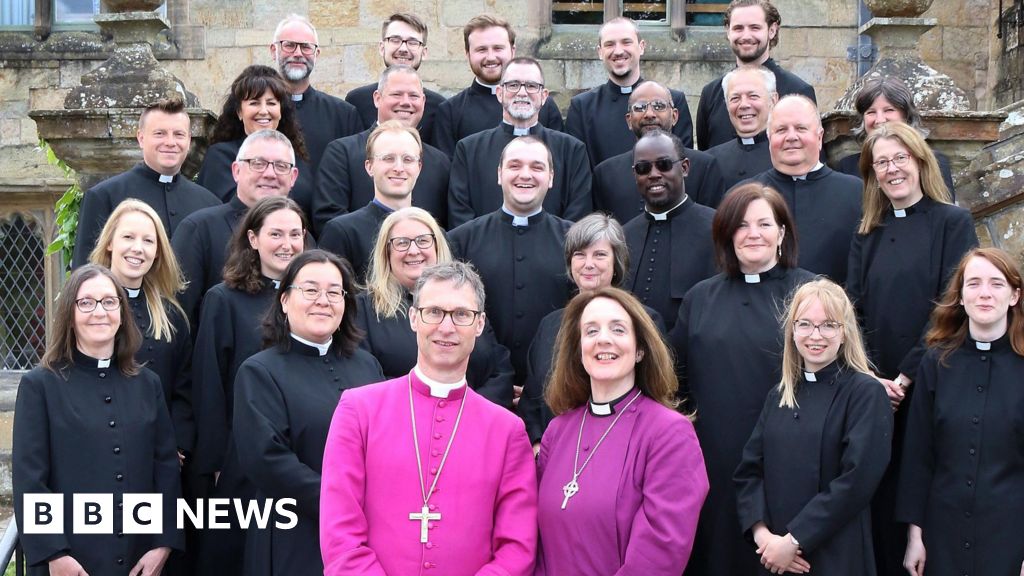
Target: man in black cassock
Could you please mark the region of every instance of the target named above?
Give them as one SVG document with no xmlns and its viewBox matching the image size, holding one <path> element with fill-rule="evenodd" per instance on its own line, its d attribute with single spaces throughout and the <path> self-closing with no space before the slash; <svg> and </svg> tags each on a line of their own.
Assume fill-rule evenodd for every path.
<svg viewBox="0 0 1024 576">
<path fill-rule="evenodd" d="M 815 101 L 815 92 L 813 87 L 794 74 L 783 69 L 771 58 L 770 50 L 778 45 L 781 22 L 781 17 L 777 9 L 767 0 L 733 0 L 726 12 L 724 22 L 730 46 L 735 56 L 737 66 L 761 65 L 776 75 L 777 91 L 780 96 L 796 93 Z M 736 136 L 726 108 L 722 86 L 722 76 L 706 84 L 702 90 L 696 116 L 696 138 L 698 147 L 702 150 L 707 150 Z"/>
<path fill-rule="evenodd" d="M 391 120 L 377 126 L 368 137 L 367 144 L 368 155 L 363 168 L 373 181 L 373 198 L 363 207 L 353 212 L 335 217 L 326 223 L 320 238 L 319 247 L 333 252 L 345 258 L 351 263 L 359 284 L 364 282 L 370 261 L 370 257 L 381 223 L 393 211 L 413 205 L 412 198 L 417 179 L 421 173 L 423 162 L 422 157 L 423 147 L 416 129 L 397 120 Z"/>
<path fill-rule="evenodd" d="M 314 68 L 320 52 L 317 31 L 306 18 L 296 15 L 289 15 L 278 24 L 270 49 L 271 55 L 288 85 L 308 153 L 311 175 L 315 175 L 321 157 L 328 143 L 336 139 L 359 132 L 362 128 L 362 122 L 354 106 L 336 97 L 316 90 L 311 86 L 309 78 Z"/>
<path fill-rule="evenodd" d="M 530 57 L 519 57 L 507 63 L 497 94 L 503 109 L 503 119 L 499 126 L 468 136 L 458 143 L 452 164 L 449 189 L 448 222 L 452 228 L 500 208 L 502 201 L 501 183 L 495 181 L 494 173 L 503 150 L 508 143 L 519 136 L 533 135 L 544 141 L 552 155 L 554 175 L 553 189 L 544 196 L 544 211 L 556 216 L 574 221 L 592 212 L 590 166 L 583 143 L 571 136 L 542 126 L 538 121 L 542 103 L 548 96 L 540 63 Z"/>
<path fill-rule="evenodd" d="M 686 194 L 685 178 L 690 166 L 683 143 L 671 133 L 656 129 L 643 134 L 634 149 L 635 185 L 645 205 L 645 213 L 634 218 L 623 226 L 630 255 L 630 273 L 625 286 L 643 303 L 661 314 L 668 331 L 674 326 L 683 296 L 696 283 L 715 274 L 714 251 L 711 235 L 711 225 L 715 210 L 697 203 Z"/>
<path fill-rule="evenodd" d="M 314 189 L 312 223 L 315 230 L 321 232 L 328 221 L 335 217 L 362 208 L 374 198 L 373 182 L 365 170 L 366 144 L 372 129 L 331 142 L 321 162 Z M 419 124 L 423 113 L 424 99 L 421 81 L 416 71 L 407 65 L 396 65 L 385 70 L 380 79 L 380 89 L 374 92 L 378 125 L 393 119 L 413 128 Z M 447 156 L 432 146 L 423 144 L 422 170 L 413 191 L 413 206 L 428 210 L 443 227 L 447 219 L 448 187 L 450 162 Z"/>
<path fill-rule="evenodd" d="M 643 80 L 640 69 L 640 58 L 645 52 L 645 41 L 641 39 L 637 25 L 629 17 L 618 17 L 606 22 L 599 30 L 598 56 L 607 71 L 608 79 L 606 83 L 574 96 L 571 100 L 566 119 L 566 131 L 585 143 L 592 165 L 596 166 L 608 158 L 631 151 L 630 128 L 619 119 L 628 114 L 627 99 Z M 669 101 L 676 112 L 677 120 L 668 130 L 677 135 L 689 149 L 693 147 L 692 121 L 685 95 L 682 91 L 671 90 Z"/>
<path fill-rule="evenodd" d="M 735 133 L 733 138 L 708 150 L 707 153 L 716 158 L 723 177 L 723 195 L 737 183 L 757 175 L 772 167 L 766 130 L 770 111 L 778 99 L 774 74 L 765 67 L 745 67 L 736 69 L 726 74 L 724 80 L 726 105 Z"/>
<path fill-rule="evenodd" d="M 611 213 L 620 223 L 627 222 L 644 212 L 644 201 L 636 192 L 636 183 L 633 172 L 633 149 L 599 163 L 593 173 L 593 199 L 595 209 Z M 658 129 L 669 133 L 678 116 L 678 112 L 672 105 L 669 89 L 662 84 L 652 81 L 645 81 L 637 85 L 629 97 L 629 106 L 625 115 L 625 120 L 635 139 L 639 139 L 645 132 Z M 688 149 L 684 152 L 691 166 L 685 178 L 686 189 L 697 203 L 715 208 L 723 192 L 721 172 L 714 158 L 704 152 Z"/>
<path fill-rule="evenodd" d="M 503 201 L 500 208 L 450 231 L 449 240 L 453 255 L 473 263 L 484 282 L 488 296 L 486 312 L 499 342 L 510 350 L 517 386 L 521 386 L 526 375 L 528 349 L 542 317 L 564 306 L 570 295 L 570 282 L 566 275 L 564 259 L 564 235 L 572 223 L 544 211 L 544 197 L 552 187 L 554 180 L 549 151 L 543 141 L 535 136 L 525 136 L 513 140 L 505 146 L 497 168 L 497 177 L 501 184 Z"/>
<path fill-rule="evenodd" d="M 192 182 L 189 178 L 181 176 L 180 171 L 189 151 L 191 140 L 189 117 L 180 99 L 166 99 L 147 106 L 140 117 L 137 138 L 144 160 L 128 171 L 103 181 L 86 191 L 81 202 L 76 240 L 72 262 L 74 267 L 86 264 L 101 231 L 109 216 L 120 202 L 128 198 L 138 199 L 152 207 L 159 216 L 167 235 L 172 237 L 178 226 L 188 215 L 200 209 L 220 204 L 220 200 L 208 190 Z"/>
<path fill-rule="evenodd" d="M 502 118 L 502 107 L 496 95 L 504 66 L 515 56 L 515 31 L 505 19 L 489 15 L 481 15 L 473 18 L 464 26 L 463 33 L 467 60 L 475 78 L 470 86 L 441 104 L 434 120 L 433 144 L 451 157 L 455 152 L 456 144 L 465 137 L 499 125 Z M 564 123 L 560 112 L 554 101 L 549 98 L 544 101 L 539 117 L 541 125 L 553 130 L 564 131 Z"/>
<path fill-rule="evenodd" d="M 771 112 L 768 127 L 770 152 L 773 168 L 751 179 L 771 187 L 780 193 L 786 201 L 796 223 L 799 245 L 799 267 L 818 274 L 823 274 L 840 284 L 845 283 L 851 243 L 862 214 L 862 182 L 857 178 L 834 171 L 819 160 L 823 132 L 818 111 L 814 103 L 804 96 L 790 95 L 780 99 Z"/>
<path fill-rule="evenodd" d="M 172 238 L 172 246 L 188 285 L 185 291 L 179 295 L 179 300 L 192 326 L 197 326 L 201 301 L 207 290 L 223 281 L 222 271 L 226 260 L 228 244 L 235 227 L 247 210 L 262 198 L 273 196 L 287 196 L 297 179 L 298 169 L 294 167 L 295 157 L 291 142 L 280 132 L 268 129 L 255 132 L 245 139 L 232 166 L 232 174 L 236 182 L 236 193 L 230 202 L 201 210 L 186 218 L 180 225 L 181 234 Z M 272 163 L 262 171 L 253 170 L 247 160 L 259 159 L 269 162 L 284 162 L 293 165 L 286 174 L 278 174 Z"/>
<path fill-rule="evenodd" d="M 418 71 L 423 59 L 427 54 L 426 44 L 428 32 L 426 24 L 416 15 L 409 13 L 396 13 L 389 16 L 382 26 L 382 37 L 378 48 L 386 68 L 398 65 L 409 66 Z M 374 93 L 378 88 L 378 83 L 374 82 L 352 90 L 345 96 L 345 101 L 356 107 L 365 129 L 371 129 L 378 122 L 377 109 L 374 99 Z M 435 91 L 424 89 L 425 99 L 422 118 L 417 126 L 424 144 L 432 143 L 434 115 L 445 97 Z"/>
</svg>

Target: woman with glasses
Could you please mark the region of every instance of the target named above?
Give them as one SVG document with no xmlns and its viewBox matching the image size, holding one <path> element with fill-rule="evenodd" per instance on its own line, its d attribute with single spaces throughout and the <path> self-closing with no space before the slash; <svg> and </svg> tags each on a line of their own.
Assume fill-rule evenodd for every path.
<svg viewBox="0 0 1024 576">
<path fill-rule="evenodd" d="M 875 576 L 869 503 L 889 461 L 892 414 L 884 390 L 872 376 L 852 304 L 841 287 L 826 279 L 818 279 L 798 287 L 785 313 L 781 381 L 769 393 L 734 476 L 741 530 L 754 542 L 764 571 L 777 575 L 786 572 L 852 576 Z"/>
<path fill-rule="evenodd" d="M 142 339 L 127 303 L 127 295 L 109 270 L 91 264 L 76 269 L 62 288 L 54 311 L 51 337 L 40 364 L 21 378 L 14 417 L 12 462 L 15 514 L 31 576 L 160 573 L 171 550 L 184 548 L 183 534 L 175 528 L 174 501 L 180 494 L 179 469 L 174 434 L 158 376 L 137 364 L 136 355 Z M 117 511 L 107 534 L 85 534 L 72 528 L 73 493 L 112 494 Z M 119 515 L 126 494 L 161 494 L 164 513 L 157 534 L 126 534 Z M 63 496 L 64 524 L 57 534 L 27 534 L 25 513 L 28 495 Z"/>
<path fill-rule="evenodd" d="M 244 69 L 232 83 L 217 122 L 196 181 L 227 203 L 234 197 L 235 184 L 231 167 L 246 136 L 263 129 L 277 130 L 286 136 L 292 143 L 299 175 L 289 195 L 298 202 L 307 215 L 311 213 L 314 173 L 308 161 L 309 157 L 288 87 L 283 78 L 272 68 L 262 65 L 251 65 Z M 265 163 L 262 168 L 268 169 Z"/>
<path fill-rule="evenodd" d="M 994 248 L 974 249 L 963 258 L 932 315 L 927 340 L 929 349 L 922 360 L 909 413 L 902 465 L 896 518 L 909 524 L 904 567 L 910 575 L 1024 574 L 1024 540 L 1017 529 L 1024 512 L 1024 304 L 1021 298 L 1024 280 L 1009 254 Z"/>
<path fill-rule="evenodd" d="M 588 215 L 572 225 L 566 233 L 564 255 L 566 271 L 581 294 L 610 286 L 622 287 L 629 267 L 628 249 L 622 227 L 612 216 L 599 212 Z M 546 315 L 541 321 L 528 351 L 527 364 L 527 373 L 522 396 L 518 409 L 525 422 L 530 441 L 537 451 L 544 432 L 554 416 L 544 399 L 549 382 L 548 377 L 553 363 L 557 338 L 565 308 L 561 308 Z M 647 306 L 643 307 L 651 317 L 659 331 L 663 333 L 665 329 L 660 313 Z"/>
<path fill-rule="evenodd" d="M 681 389 L 680 397 L 697 416 L 694 424 L 704 453 L 711 488 L 702 515 L 690 568 L 692 574 L 751 574 L 757 571 L 757 561 L 737 522 L 735 493 L 731 479 L 769 391 L 779 382 L 783 339 L 780 319 L 786 300 L 796 287 L 813 279 L 814 275 L 798 267 L 798 241 L 794 222 L 785 200 L 774 190 L 758 182 L 739 185 L 725 196 L 714 216 L 711 232 L 720 274 L 696 284 L 685 296 L 669 340 L 675 350 Z"/>
<path fill-rule="evenodd" d="M 260 319 L 273 303 L 282 277 L 292 259 L 304 250 L 306 221 L 301 209 L 293 200 L 282 197 L 270 197 L 259 201 L 246 213 L 233 234 L 224 271 L 224 282 L 213 287 L 205 295 L 193 353 L 193 391 L 198 436 L 194 466 L 197 473 L 207 477 L 209 497 L 244 498 L 254 495 L 254 489 L 241 472 L 232 435 L 232 422 L 235 376 L 242 362 L 263 348 L 260 331 Z M 206 530 L 200 533 L 199 556 L 199 574 L 242 575 L 240 562 L 245 542 L 243 531 L 236 529 Z"/>
<path fill-rule="evenodd" d="M 879 562 L 883 572 L 894 573 L 901 569 L 906 530 L 892 520 L 906 411 L 898 408 L 912 388 L 925 349 L 923 338 L 934 301 L 938 300 L 962 256 L 978 243 L 972 218 L 967 210 L 951 204 L 948 190 L 942 182 L 934 156 L 917 131 L 903 123 L 888 123 L 875 129 L 864 144 L 861 166 L 865 181 L 862 220 L 851 246 L 846 289 L 856 305 L 864 332 L 869 356 L 886 388 L 896 413 L 892 465 L 878 492 L 873 507 Z"/>
<path fill-rule="evenodd" d="M 371 252 L 366 291 L 358 295 L 358 315 L 355 323 L 367 334 L 360 345 L 376 357 L 381 364 L 385 378 L 392 379 L 408 373 L 417 362 L 416 335 L 410 327 L 409 315 L 412 299 L 411 291 L 425 267 L 452 262 L 451 252 L 443 232 L 433 217 L 422 208 L 408 207 L 393 212 L 384 219 Z M 469 361 L 466 378 L 470 387 L 496 404 L 512 407 L 514 374 L 507 348 L 498 343 L 489 324 L 485 323 L 484 331 L 477 339 Z M 423 320 L 429 322 L 430 318 L 422 315 Z"/>
<path fill-rule="evenodd" d="M 323 572 L 318 538 L 320 489 L 323 456 L 328 430 L 337 404 L 344 390 L 385 380 L 377 360 L 357 346 L 363 334 L 356 324 L 357 306 L 353 271 L 346 261 L 324 250 L 310 250 L 296 256 L 283 275 L 273 303 L 262 321 L 264 350 L 242 362 L 235 381 L 234 427 L 240 440 L 236 445 L 242 471 L 255 487 L 257 500 L 295 498 L 296 525 L 278 528 L 276 522 L 290 523 L 288 517 L 275 513 L 268 528 L 248 531 L 244 564 L 245 575 L 320 576 Z"/>
</svg>

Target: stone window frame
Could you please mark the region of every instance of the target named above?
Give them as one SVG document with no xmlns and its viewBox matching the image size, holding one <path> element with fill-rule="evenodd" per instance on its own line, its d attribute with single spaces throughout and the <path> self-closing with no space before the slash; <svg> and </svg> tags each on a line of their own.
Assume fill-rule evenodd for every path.
<svg viewBox="0 0 1024 576">
<path fill-rule="evenodd" d="M 0 28 L 0 61 L 93 60 L 104 60 L 110 57 L 115 44 L 97 29 L 71 29 L 53 24 L 53 0 L 33 0 L 36 6 L 35 19 L 31 29 Z M 153 47 L 155 58 L 162 60 L 202 60 L 206 56 L 205 27 L 190 24 L 189 17 L 189 0 L 165 0 L 166 19 L 170 26 Z"/>
<path fill-rule="evenodd" d="M 687 5 L 686 0 L 666 0 L 667 6 L 667 26 L 647 22 L 638 23 L 644 28 L 667 29 L 673 38 L 680 41 L 685 39 L 688 27 L 686 23 Z M 587 26 L 583 25 L 563 24 L 555 25 L 552 21 L 553 5 L 556 0 L 528 0 L 528 9 L 531 16 L 531 25 L 542 31 L 549 31 L 553 28 Z M 607 21 L 622 15 L 622 1 L 607 1 L 603 1 L 603 22 Z M 728 1 L 724 0 L 713 4 L 721 4 L 723 13 L 728 5 Z"/>
</svg>

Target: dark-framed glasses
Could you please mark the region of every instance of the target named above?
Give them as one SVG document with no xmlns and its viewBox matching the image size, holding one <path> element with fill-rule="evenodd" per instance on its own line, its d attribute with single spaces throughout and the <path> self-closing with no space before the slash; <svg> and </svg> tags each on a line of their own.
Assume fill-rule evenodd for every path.
<svg viewBox="0 0 1024 576">
<path fill-rule="evenodd" d="M 343 301 L 348 292 L 344 289 L 335 287 L 324 289 L 308 286 L 290 285 L 289 289 L 298 290 L 306 301 L 317 301 L 320 297 L 324 293 L 329 303 L 339 303 Z"/>
<path fill-rule="evenodd" d="M 420 250 L 425 250 L 431 248 L 435 242 L 435 236 L 432 232 L 411 238 L 403 237 L 394 237 L 389 239 L 388 242 L 393 250 L 399 252 L 407 252 L 414 243 Z"/>
<path fill-rule="evenodd" d="M 509 81 L 502 84 L 503 88 L 507 91 L 513 94 L 518 93 L 520 89 L 525 87 L 527 94 L 537 94 L 544 88 L 544 84 L 530 81 L 523 82 L 519 81 Z"/>
<path fill-rule="evenodd" d="M 287 53 L 294 53 L 297 49 L 301 51 L 302 54 L 307 55 L 312 55 L 318 47 L 316 43 L 298 42 L 283 40 L 277 42 L 282 50 Z"/>
<path fill-rule="evenodd" d="M 807 320 L 796 320 L 793 324 L 794 334 L 801 337 L 805 337 L 809 336 L 817 329 L 821 337 L 827 339 L 831 339 L 837 336 L 842 328 L 843 324 L 833 321 L 826 321 L 820 324 L 815 324 Z"/>
<path fill-rule="evenodd" d="M 653 162 L 649 161 L 642 161 L 636 162 L 633 166 L 634 172 L 638 175 L 648 175 L 655 167 L 662 173 L 670 171 L 675 163 L 680 162 L 685 159 L 677 159 L 659 158 Z"/>
<path fill-rule="evenodd" d="M 250 169 L 256 172 L 261 173 L 265 171 L 268 166 L 272 165 L 275 173 L 279 175 L 288 175 L 295 164 L 283 161 L 275 161 L 271 162 L 261 158 L 251 158 L 249 159 L 238 159 L 238 161 L 247 163 Z"/>
<path fill-rule="evenodd" d="M 654 112 L 662 112 L 670 108 L 670 104 L 662 100 L 655 100 L 648 102 L 638 101 L 630 105 L 630 110 L 636 114 L 641 114 L 645 113 L 649 106 L 652 108 Z"/>
<path fill-rule="evenodd" d="M 459 308 L 452 310 L 448 310 L 438 307 L 421 307 L 417 309 L 421 320 L 428 324 L 441 324 L 444 320 L 445 316 L 450 316 L 453 324 L 457 326 L 471 326 L 482 312 L 469 309 Z"/>
<path fill-rule="evenodd" d="M 416 49 L 423 46 L 424 42 L 415 38 L 404 38 L 400 36 L 395 35 L 384 38 L 384 39 L 390 46 L 397 48 L 404 44 L 411 49 Z"/>
<path fill-rule="evenodd" d="M 111 296 L 98 300 L 89 297 L 85 297 L 75 300 L 75 304 L 78 310 L 83 313 L 91 313 L 99 306 L 106 311 L 113 311 L 120 308 L 121 298 Z"/>
<path fill-rule="evenodd" d="M 872 164 L 876 172 L 883 172 L 887 170 L 890 163 L 892 163 L 896 168 L 901 168 L 907 165 L 911 157 L 909 154 L 898 154 L 890 159 L 880 159 L 873 162 Z"/>
</svg>

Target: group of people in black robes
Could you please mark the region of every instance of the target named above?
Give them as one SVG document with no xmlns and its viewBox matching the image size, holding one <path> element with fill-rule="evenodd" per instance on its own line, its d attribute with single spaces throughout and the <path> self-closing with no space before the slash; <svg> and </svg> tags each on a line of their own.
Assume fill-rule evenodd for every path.
<svg viewBox="0 0 1024 576">
<path fill-rule="evenodd" d="M 426 54 L 427 26 L 415 15 L 398 12 L 383 22 L 379 50 L 386 68 L 379 82 L 351 91 L 344 100 L 314 89 L 309 81 L 321 49 L 315 28 L 304 17 L 290 16 L 278 24 L 270 50 L 273 66 L 249 65 L 232 83 L 196 183 L 179 173 L 190 144 L 188 116 L 179 100 L 149 106 L 138 122 L 143 163 L 86 191 L 71 275 L 58 301 L 50 346 L 40 366 L 23 378 L 16 411 L 14 469 L 16 501 L 37 492 L 111 492 L 118 507 L 129 492 L 156 492 L 173 498 L 296 498 L 298 528 L 177 531 L 169 513 L 161 535 L 107 535 L 34 535 L 23 538 L 32 573 L 318 574 L 319 483 L 328 424 L 343 390 L 407 373 L 415 363 L 415 339 L 408 322 L 411 289 L 425 266 L 460 259 L 474 263 L 488 292 L 485 328 L 469 361 L 468 384 L 496 404 L 519 412 L 536 449 L 553 414 L 545 401 L 562 314 L 572 295 L 616 286 L 632 291 L 675 352 L 681 409 L 692 416 L 711 482 L 686 574 L 822 573 L 855 574 L 1024 574 L 1024 547 L 1013 536 L 1012 522 L 1024 512 L 1024 309 L 1020 268 L 999 249 L 980 249 L 969 212 L 956 206 L 948 159 L 930 148 L 910 91 L 892 77 L 868 80 L 856 101 L 862 149 L 832 169 L 822 163 L 822 129 L 812 87 L 771 59 L 782 18 L 768 0 L 732 0 L 725 27 L 738 67 L 704 87 L 694 123 L 682 93 L 641 77 L 644 42 L 631 19 L 610 19 L 598 33 L 598 52 L 609 81 L 572 98 L 565 122 L 549 95 L 539 61 L 515 55 L 515 30 L 502 18 L 483 14 L 470 20 L 462 31 L 473 84 L 448 100 L 424 88 L 418 70 Z"/>
</svg>

